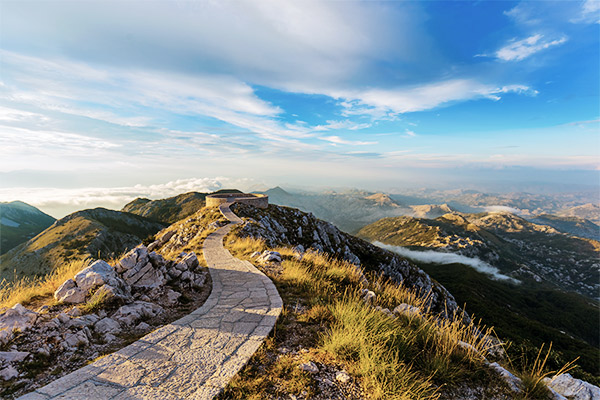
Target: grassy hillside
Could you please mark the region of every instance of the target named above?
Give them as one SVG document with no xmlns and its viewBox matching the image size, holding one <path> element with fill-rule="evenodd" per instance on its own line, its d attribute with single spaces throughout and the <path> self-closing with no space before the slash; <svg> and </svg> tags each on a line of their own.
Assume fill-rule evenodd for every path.
<svg viewBox="0 0 600 400">
<path fill-rule="evenodd" d="M 466 304 L 467 313 L 473 313 L 489 325 L 493 325 L 498 336 L 514 342 L 508 353 L 517 358 L 522 348 L 527 349 L 531 355 L 544 343 L 553 343 L 555 353 L 551 360 L 553 367 L 558 368 L 566 362 L 580 357 L 578 363 L 581 368 L 578 372 L 588 380 L 592 379 L 585 371 L 594 376 L 593 380 L 598 384 L 600 376 L 600 352 L 599 348 L 600 328 L 600 309 L 597 303 L 576 294 L 544 289 L 529 288 L 495 281 L 467 266 L 456 264 L 445 265 L 416 263 L 423 269 L 447 288 L 455 297 L 459 304 Z"/>
<path fill-rule="evenodd" d="M 205 206 L 205 198 L 209 193 L 190 192 L 165 199 L 156 200 L 152 200 L 144 198 L 137 198 L 123 207 L 122 211 L 132 213 L 154 221 L 170 224 L 192 215 Z M 238 190 L 229 190 L 220 190 L 213 193 L 242 193 Z"/>
<path fill-rule="evenodd" d="M 54 223 L 55 219 L 36 208 L 20 201 L 7 202 L 0 203 L 0 256 L 20 244 L 32 238 Z"/>
<path fill-rule="evenodd" d="M 90 257 L 105 258 L 115 257 L 138 244 L 144 239 L 162 229 L 164 225 L 130 213 L 109 210 L 102 208 L 78 211 L 58 221 L 29 241 L 17 247 L 0 257 L 0 278 L 11 281 L 25 277 L 41 276 L 49 273 L 64 264 L 78 260 L 83 260 Z"/>
<path fill-rule="evenodd" d="M 568 233 L 572 235 L 595 240 L 600 240 L 600 226 L 589 220 L 573 216 L 560 216 L 548 214 L 542 214 L 530 220 L 533 222 L 550 226 L 560 231 Z"/>
</svg>

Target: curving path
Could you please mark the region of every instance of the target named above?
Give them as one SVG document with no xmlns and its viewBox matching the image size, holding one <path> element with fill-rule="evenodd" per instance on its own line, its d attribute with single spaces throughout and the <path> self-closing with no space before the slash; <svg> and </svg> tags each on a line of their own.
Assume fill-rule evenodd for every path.
<svg viewBox="0 0 600 400">
<path fill-rule="evenodd" d="M 203 250 L 213 282 L 212 292 L 204 305 L 190 314 L 170 324 L 156 330 L 128 346 L 18 399 L 25 400 L 71 399 L 75 400 L 92 399 L 210 399 L 219 393 L 229 381 L 246 363 L 272 329 L 281 311 L 282 301 L 273 283 L 250 263 L 234 258 L 223 246 L 223 239 L 233 225 L 242 222 L 228 207 L 233 203 L 225 203 L 219 207 L 222 214 L 232 223 L 219 229 L 208 236 L 204 243 Z"/>
</svg>

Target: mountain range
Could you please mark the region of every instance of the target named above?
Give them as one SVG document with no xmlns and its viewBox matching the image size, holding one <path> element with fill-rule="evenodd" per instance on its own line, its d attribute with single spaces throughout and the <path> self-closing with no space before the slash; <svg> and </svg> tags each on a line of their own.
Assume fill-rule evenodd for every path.
<svg viewBox="0 0 600 400">
<path fill-rule="evenodd" d="M 30 239 L 54 223 L 55 219 L 36 208 L 30 205 L 20 201 L 15 201 L 11 202 L 0 202 L 0 256 L 20 244 Z"/>
</svg>

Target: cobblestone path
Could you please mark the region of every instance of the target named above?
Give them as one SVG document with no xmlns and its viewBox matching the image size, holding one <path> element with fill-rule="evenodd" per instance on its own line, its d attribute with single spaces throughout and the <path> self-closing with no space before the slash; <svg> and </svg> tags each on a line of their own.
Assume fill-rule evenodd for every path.
<svg viewBox="0 0 600 400">
<path fill-rule="evenodd" d="M 220 206 L 220 211 L 232 222 L 213 233 L 205 240 L 203 251 L 210 270 L 213 284 L 212 292 L 204 305 L 190 314 L 145 336 L 139 340 L 124 348 L 20 398 L 24 400 L 71 399 L 75 400 L 92 399 L 210 399 L 219 393 L 229 381 L 246 363 L 272 329 L 281 311 L 282 301 L 273 283 L 250 263 L 235 258 L 222 246 L 223 239 L 233 225 L 242 222 L 229 208 L 230 202 Z"/>
</svg>

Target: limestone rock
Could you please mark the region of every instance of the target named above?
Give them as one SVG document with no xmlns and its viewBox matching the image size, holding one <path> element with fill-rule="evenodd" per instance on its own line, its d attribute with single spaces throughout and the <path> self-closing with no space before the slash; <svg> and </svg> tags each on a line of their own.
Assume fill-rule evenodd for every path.
<svg viewBox="0 0 600 400">
<path fill-rule="evenodd" d="M 94 288 L 108 283 L 108 284 L 116 278 L 116 272 L 109 264 L 102 260 L 98 260 L 75 275 L 74 280 L 78 288 L 86 292 Z"/>
<path fill-rule="evenodd" d="M 490 364 L 489 363 L 489 367 L 496 371 L 507 383 L 511 389 L 515 392 L 520 392 L 521 380 L 510 372 L 495 362 Z"/>
<path fill-rule="evenodd" d="M 9 362 L 7 363 L 14 362 L 18 362 L 22 361 L 29 356 L 30 352 L 13 351 L 11 351 L 7 352 L 3 351 L 1 352 L 0 353 L 0 361 Z"/>
<path fill-rule="evenodd" d="M 80 330 L 74 333 L 67 332 L 64 336 L 64 343 L 71 348 L 75 348 L 81 345 L 87 346 L 89 344 L 89 340 L 87 336 L 84 332 Z"/>
<path fill-rule="evenodd" d="M 199 262 L 195 253 L 191 251 L 183 260 L 187 265 L 189 269 L 193 270 L 199 266 Z"/>
<path fill-rule="evenodd" d="M 310 362 L 303 363 L 298 366 L 299 369 L 304 371 L 312 373 L 316 373 L 320 371 L 319 370 L 317 366 L 313 362 L 309 361 Z"/>
<path fill-rule="evenodd" d="M 559 394 L 573 400 L 600 400 L 600 388 L 589 383 L 572 377 L 570 374 L 566 373 L 554 377 L 553 379 L 545 378 L 544 383 L 551 389 L 552 389 Z"/>
<path fill-rule="evenodd" d="M 119 323 L 113 319 L 108 317 L 105 317 L 96 323 L 94 326 L 95 331 L 99 333 L 114 333 L 118 332 L 122 329 L 121 328 Z"/>
<path fill-rule="evenodd" d="M 0 378 L 6 381 L 14 378 L 19 376 L 18 372 L 14 367 L 9 365 L 0 371 Z"/>
<path fill-rule="evenodd" d="M 281 254 L 277 252 L 273 251 L 269 251 L 265 250 L 260 256 L 257 261 L 264 262 L 281 262 L 282 260 Z"/>
<path fill-rule="evenodd" d="M 35 322 L 38 316 L 37 313 L 24 307 L 19 303 L 18 303 L 0 315 L 0 343 L 7 343 L 12 337 L 12 333 L 14 330 L 18 330 L 22 332 L 30 328 Z"/>
<path fill-rule="evenodd" d="M 343 371 L 338 371 L 336 374 L 335 379 L 340 382 L 342 383 L 346 383 L 350 381 L 351 379 L 351 378 L 347 372 Z"/>
<path fill-rule="evenodd" d="M 405 303 L 403 303 L 394 308 L 393 313 L 397 315 L 403 315 L 411 317 L 421 315 L 421 312 L 419 308 Z"/>
<path fill-rule="evenodd" d="M 136 302 L 122 306 L 113 314 L 112 318 L 126 325 L 131 326 L 136 322 L 142 318 L 151 318 L 161 313 L 164 310 L 159 306 L 153 303 L 141 301 L 136 301 Z"/>
<path fill-rule="evenodd" d="M 364 288 L 362 292 L 363 294 L 363 301 L 368 304 L 371 304 L 375 302 L 376 298 L 376 294 L 372 291 L 365 289 Z"/>
</svg>

